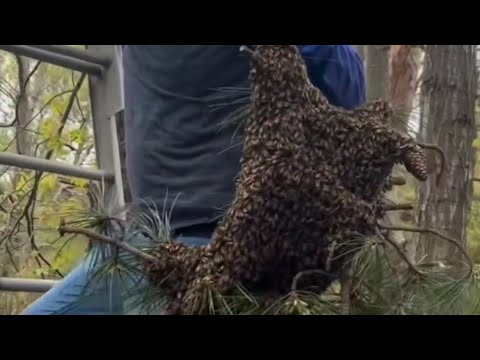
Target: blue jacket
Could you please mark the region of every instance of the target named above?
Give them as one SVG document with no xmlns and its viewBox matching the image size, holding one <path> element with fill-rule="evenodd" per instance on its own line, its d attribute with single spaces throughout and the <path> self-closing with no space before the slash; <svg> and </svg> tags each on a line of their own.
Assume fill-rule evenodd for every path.
<svg viewBox="0 0 480 360">
<path fill-rule="evenodd" d="M 153 200 L 159 208 L 169 210 L 173 207 L 170 221 L 173 229 L 181 229 L 181 233 L 186 234 L 185 228 L 213 222 L 221 217 L 222 211 L 231 203 L 235 190 L 235 179 L 239 172 L 242 153 L 241 142 L 234 137 L 234 129 L 220 126 L 220 122 L 241 104 L 241 98 L 247 96 L 243 90 L 236 94 L 218 89 L 234 88 L 241 89 L 249 88 L 249 59 L 239 51 L 239 45 L 125 45 L 123 57 L 124 65 L 126 162 L 128 179 L 133 200 L 144 199 Z M 361 105 L 365 99 L 365 86 L 361 60 L 349 45 L 298 45 L 306 61 L 312 81 L 334 105 L 350 109 Z"/>
<path fill-rule="evenodd" d="M 334 105 L 348 109 L 352 109 L 361 106 L 366 100 L 366 93 L 364 71 L 362 62 L 355 50 L 351 45 L 298 45 L 306 63 L 310 78 L 314 85 L 318 87 L 329 100 Z"/>
</svg>

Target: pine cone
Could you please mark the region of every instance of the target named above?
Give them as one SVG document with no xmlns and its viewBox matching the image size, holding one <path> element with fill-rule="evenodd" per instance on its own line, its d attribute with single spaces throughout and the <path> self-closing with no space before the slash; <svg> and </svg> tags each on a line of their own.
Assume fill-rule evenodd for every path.
<svg viewBox="0 0 480 360">
<path fill-rule="evenodd" d="M 406 170 L 414 176 L 421 181 L 426 181 L 428 178 L 428 168 L 426 158 L 424 152 L 418 147 L 410 149 L 405 153 L 404 159 L 404 163 Z"/>
</svg>

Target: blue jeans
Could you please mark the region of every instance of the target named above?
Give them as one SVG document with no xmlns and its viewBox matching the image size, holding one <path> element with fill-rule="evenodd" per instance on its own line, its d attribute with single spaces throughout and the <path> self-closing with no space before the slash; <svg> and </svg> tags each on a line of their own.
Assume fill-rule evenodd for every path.
<svg viewBox="0 0 480 360">
<path fill-rule="evenodd" d="M 21 315 L 140 315 L 140 311 L 133 309 L 127 309 L 127 301 L 124 297 L 122 287 L 119 283 L 115 283 L 111 281 L 106 281 L 98 284 L 95 288 L 86 290 L 89 285 L 91 271 L 90 262 L 93 260 L 90 253 L 85 260 L 58 284 L 29 306 Z M 196 237 L 185 237 L 178 240 L 187 245 L 194 247 L 206 245 L 211 239 Z M 159 315 L 163 309 L 158 309 Z"/>
</svg>

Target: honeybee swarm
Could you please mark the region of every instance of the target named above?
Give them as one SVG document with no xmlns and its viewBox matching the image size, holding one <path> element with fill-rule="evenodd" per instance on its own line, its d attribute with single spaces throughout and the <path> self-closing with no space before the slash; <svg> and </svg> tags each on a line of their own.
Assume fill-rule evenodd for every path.
<svg viewBox="0 0 480 360">
<path fill-rule="evenodd" d="M 374 234 L 377 221 L 383 214 L 383 198 L 394 164 L 401 164 L 421 182 L 427 179 L 427 168 L 424 154 L 414 141 L 397 133 L 388 125 L 392 111 L 386 102 L 375 101 L 357 110 L 349 111 L 332 106 L 308 78 L 305 64 L 295 45 L 258 45 L 251 57 L 252 66 L 251 79 L 252 96 L 249 120 L 244 130 L 244 152 L 234 200 L 215 232 L 212 241 L 207 247 L 193 249 L 179 244 L 163 244 L 153 254 L 159 261 L 145 266 L 151 282 L 162 287 L 173 300 L 177 314 L 205 314 L 209 312 L 205 296 L 212 289 L 224 295 L 240 284 L 249 290 L 283 294 L 291 291 L 293 278 L 302 271 L 318 269 L 335 276 L 361 245 L 362 238 Z M 323 292 L 335 277 L 319 275 L 302 280 L 299 288 Z"/>
</svg>

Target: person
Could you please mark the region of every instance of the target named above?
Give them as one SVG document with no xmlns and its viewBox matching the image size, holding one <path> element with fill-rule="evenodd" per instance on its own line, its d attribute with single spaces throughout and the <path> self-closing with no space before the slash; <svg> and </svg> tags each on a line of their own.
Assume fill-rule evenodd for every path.
<svg viewBox="0 0 480 360">
<path fill-rule="evenodd" d="M 208 243 L 222 212 L 233 200 L 235 180 L 240 168 L 241 144 L 234 135 L 236 128 L 220 125 L 225 118 L 248 99 L 249 75 L 249 58 L 240 52 L 240 45 L 123 45 L 123 77 L 124 85 L 126 160 L 127 176 L 133 201 L 148 199 L 162 208 L 170 210 L 170 225 L 177 239 L 190 246 L 201 246 Z M 297 45 L 305 60 L 312 83 L 319 88 L 332 104 L 347 109 L 353 109 L 363 104 L 366 98 L 363 63 L 351 45 Z M 88 269 L 89 257 L 61 282 L 24 311 L 25 315 L 51 314 L 76 315 L 125 314 L 124 302 L 119 291 L 114 289 L 109 291 L 107 284 L 86 295 L 80 296 L 88 280 Z"/>
</svg>

